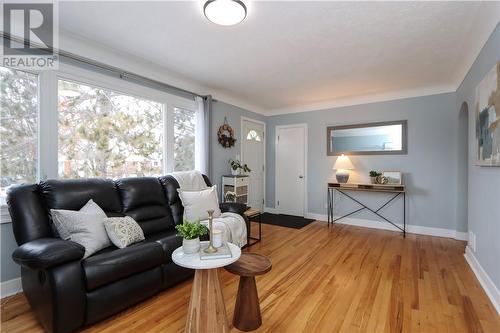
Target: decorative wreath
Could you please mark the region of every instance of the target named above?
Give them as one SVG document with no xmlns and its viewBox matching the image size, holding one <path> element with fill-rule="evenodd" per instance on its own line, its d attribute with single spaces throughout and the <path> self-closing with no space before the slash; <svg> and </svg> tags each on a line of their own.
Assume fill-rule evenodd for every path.
<svg viewBox="0 0 500 333">
<path fill-rule="evenodd" d="M 227 119 L 225 116 L 223 125 L 220 126 L 217 133 L 218 138 L 218 142 L 225 148 L 229 148 L 235 145 L 236 140 L 234 137 L 234 131 L 227 121 Z"/>
</svg>

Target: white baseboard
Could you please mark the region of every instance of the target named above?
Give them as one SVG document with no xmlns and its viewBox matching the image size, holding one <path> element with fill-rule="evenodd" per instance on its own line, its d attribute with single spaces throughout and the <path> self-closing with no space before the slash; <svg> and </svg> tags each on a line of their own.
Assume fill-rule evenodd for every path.
<svg viewBox="0 0 500 333">
<path fill-rule="evenodd" d="M 315 220 L 324 222 L 328 221 L 328 219 L 327 215 L 312 213 L 308 212 L 304 217 L 310 219 L 315 219 Z"/>
<path fill-rule="evenodd" d="M 264 212 L 272 213 L 273 214 L 277 214 L 278 212 L 276 208 L 272 207 L 264 207 Z"/>
<path fill-rule="evenodd" d="M 421 226 L 411 225 L 407 225 L 406 228 L 407 233 L 426 235 L 450 238 L 467 241 L 468 239 L 468 232 L 459 232 L 455 230 Z M 346 217 L 334 223 L 339 223 L 343 224 L 386 230 L 401 231 L 388 223 L 380 221 L 356 218 Z M 328 219 L 327 215 L 311 213 L 307 213 L 305 217 L 322 221 L 327 221 Z M 398 224 L 402 229 L 402 225 Z"/>
<path fill-rule="evenodd" d="M 9 296 L 22 292 L 22 289 L 21 278 L 16 278 L 7 281 L 1 282 L 0 294 L 0 298 L 8 297 Z"/>
<path fill-rule="evenodd" d="M 484 269 L 482 267 L 477 259 L 474 255 L 473 251 L 467 245 L 464 255 L 467 262 L 474 273 L 491 302 L 496 311 L 500 316 L 500 292 Z"/>
</svg>

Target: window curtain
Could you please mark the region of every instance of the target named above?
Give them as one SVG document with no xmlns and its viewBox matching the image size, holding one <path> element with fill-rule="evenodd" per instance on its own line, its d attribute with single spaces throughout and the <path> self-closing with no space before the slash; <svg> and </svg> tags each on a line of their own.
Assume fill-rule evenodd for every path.
<svg viewBox="0 0 500 333">
<path fill-rule="evenodd" d="M 206 175 L 211 179 L 211 165 L 210 156 L 211 158 L 210 149 L 211 145 L 210 140 L 210 132 L 212 100 L 212 96 L 207 96 L 204 98 L 200 97 L 196 97 L 197 109 L 196 117 L 195 150 L 195 169 Z"/>
</svg>

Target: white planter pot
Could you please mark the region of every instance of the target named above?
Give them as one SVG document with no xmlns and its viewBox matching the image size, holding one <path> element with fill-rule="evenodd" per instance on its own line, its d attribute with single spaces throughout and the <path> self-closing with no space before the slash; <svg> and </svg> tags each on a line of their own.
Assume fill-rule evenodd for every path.
<svg viewBox="0 0 500 333">
<path fill-rule="evenodd" d="M 196 239 L 186 240 L 188 239 L 183 239 L 183 245 L 182 243 L 183 251 L 186 254 L 193 254 L 199 252 L 200 248 L 200 239 L 198 238 L 194 238 Z"/>
<path fill-rule="evenodd" d="M 234 177 L 235 176 L 240 174 L 240 170 L 239 169 L 235 170 L 231 168 L 231 173 Z"/>
</svg>

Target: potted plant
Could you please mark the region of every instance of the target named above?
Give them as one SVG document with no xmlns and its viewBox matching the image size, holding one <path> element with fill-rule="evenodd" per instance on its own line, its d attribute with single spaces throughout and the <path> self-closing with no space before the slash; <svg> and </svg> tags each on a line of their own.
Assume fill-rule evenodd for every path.
<svg viewBox="0 0 500 333">
<path fill-rule="evenodd" d="M 245 164 L 240 168 L 242 169 L 244 173 L 248 175 L 251 171 L 251 169 L 249 168 L 247 164 Z"/>
<path fill-rule="evenodd" d="M 200 248 L 200 241 L 199 237 L 204 235 L 208 233 L 208 229 L 205 225 L 201 224 L 199 220 L 195 222 L 189 222 L 188 220 L 184 220 L 182 224 L 177 225 L 175 228 L 177 231 L 177 235 L 183 237 L 183 243 L 182 245 L 184 254 L 191 254 L 199 252 Z"/>
<path fill-rule="evenodd" d="M 231 191 L 227 191 L 225 194 L 225 201 L 228 202 L 236 202 L 236 193 Z"/>
<path fill-rule="evenodd" d="M 372 184 L 376 184 L 377 182 L 377 177 L 381 175 L 381 173 L 373 170 L 372 169 L 369 173 L 370 179 Z"/>
<path fill-rule="evenodd" d="M 232 160 L 229 160 L 230 165 L 231 169 L 231 173 L 233 176 L 238 175 L 240 174 L 240 170 L 242 167 L 240 161 L 230 159 Z"/>
</svg>

